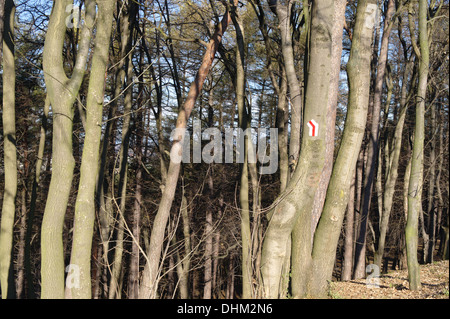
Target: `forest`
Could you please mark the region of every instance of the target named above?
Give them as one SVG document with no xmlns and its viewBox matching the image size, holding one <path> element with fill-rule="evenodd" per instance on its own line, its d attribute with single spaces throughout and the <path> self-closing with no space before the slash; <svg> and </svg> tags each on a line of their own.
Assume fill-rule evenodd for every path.
<svg viewBox="0 0 450 319">
<path fill-rule="evenodd" d="M 406 290 L 421 291 L 423 284 L 420 267 L 449 259 L 449 1 L 429 0 L 0 0 L 0 287 L 2 299 L 279 299 L 330 298 L 330 284 L 364 279 L 395 270 L 407 270 Z"/>
</svg>

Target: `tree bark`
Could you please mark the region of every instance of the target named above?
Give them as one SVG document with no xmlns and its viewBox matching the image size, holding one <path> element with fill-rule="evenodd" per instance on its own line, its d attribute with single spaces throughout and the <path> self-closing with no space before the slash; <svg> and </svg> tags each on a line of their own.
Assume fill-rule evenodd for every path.
<svg viewBox="0 0 450 319">
<path fill-rule="evenodd" d="M 91 254 L 95 215 L 95 201 L 96 175 L 100 154 L 101 126 L 103 113 L 104 93 L 107 69 L 109 62 L 109 47 L 112 28 L 112 22 L 114 7 L 114 3 L 108 0 L 101 1 L 97 0 L 98 9 L 97 22 L 97 30 L 90 74 L 86 108 L 86 118 L 85 135 L 80 172 L 80 182 L 75 206 L 75 210 L 72 251 L 70 260 L 70 264 L 79 266 L 79 284 L 72 287 L 67 287 L 66 298 L 83 299 L 90 299 L 92 294 L 91 283 Z"/>
<path fill-rule="evenodd" d="M 281 47 L 289 90 L 291 113 L 291 121 L 289 151 L 289 158 L 293 165 L 291 165 L 291 172 L 293 172 L 297 163 L 300 150 L 300 138 L 302 122 L 301 114 L 302 112 L 302 99 L 300 87 L 300 83 L 297 77 L 294 58 L 294 54 L 291 29 L 291 11 L 294 1 L 288 0 L 285 4 L 278 0 L 273 0 L 269 1 L 271 8 L 276 14 L 278 18 L 281 40 Z"/>
<path fill-rule="evenodd" d="M 423 156 L 425 128 L 424 118 L 429 62 L 429 56 L 427 18 L 428 5 L 426 0 L 419 0 L 419 38 L 420 48 L 419 71 L 419 82 L 417 90 L 415 123 L 413 148 L 411 162 L 411 170 L 408 191 L 408 217 L 405 231 L 406 237 L 407 258 L 408 270 L 408 277 L 411 290 L 417 290 L 421 289 L 420 273 L 419 264 L 417 259 L 418 239 L 418 219 L 422 209 L 423 168 Z"/>
<path fill-rule="evenodd" d="M 354 233 L 355 225 L 354 221 L 355 213 L 355 202 L 356 180 L 356 168 L 353 179 L 351 184 L 349 194 L 349 198 L 345 220 L 345 236 L 344 251 L 343 264 L 341 278 L 342 281 L 347 281 L 351 280 L 352 275 L 353 259 Z"/>
<path fill-rule="evenodd" d="M 4 165 L 4 175 L 5 179 L 4 188 L 4 194 L 2 206 L 0 236 L 0 279 L 1 293 L 3 299 L 15 297 L 13 271 L 13 235 L 16 204 L 17 186 L 18 182 L 17 171 L 16 127 L 15 112 L 15 81 L 16 77 L 15 70 L 14 26 L 15 5 L 12 0 L 6 0 L 4 7 L 3 53 L 3 107 L 2 111 L 3 131 Z"/>
<path fill-rule="evenodd" d="M 336 254 L 336 250 L 346 207 L 347 207 L 350 188 L 364 134 L 367 117 L 367 111 L 369 99 L 370 81 L 370 63 L 371 47 L 376 6 L 376 0 L 358 1 L 356 23 L 354 29 L 350 56 L 347 66 L 349 89 L 348 108 L 344 131 L 339 151 L 335 163 L 329 185 L 323 211 L 314 238 L 312 275 L 309 282 L 309 296 L 322 297 L 326 295 L 327 287 L 332 275 Z"/>
<path fill-rule="evenodd" d="M 285 191 L 274 202 L 268 215 L 269 223 L 264 239 L 261 264 L 261 270 L 264 286 L 264 298 L 278 298 L 281 293 L 279 289 L 284 260 L 289 247 L 288 243 L 294 226 L 299 218 L 302 222 L 301 238 L 304 245 L 301 253 L 305 256 L 299 268 L 299 273 L 302 277 L 297 285 L 298 291 L 295 295 L 302 296 L 303 283 L 309 275 L 308 269 L 311 256 L 311 211 L 315 194 L 325 162 L 326 146 L 326 134 L 323 129 L 327 127 L 326 116 L 328 107 L 337 93 L 337 88 L 333 84 L 337 84 L 335 76 L 338 72 L 340 64 L 333 64 L 332 44 L 340 45 L 342 42 L 332 37 L 334 28 L 340 23 L 334 20 L 334 16 L 346 7 L 340 2 L 330 1 L 314 2 L 311 16 L 312 20 L 311 35 L 311 48 L 305 104 L 303 131 L 308 132 L 308 123 L 311 119 L 318 123 L 318 134 L 310 136 L 305 133 L 303 137 L 300 157 L 293 175 Z M 297 200 L 302 197 L 302 201 Z"/>
<path fill-rule="evenodd" d="M 124 16 L 123 25 L 126 43 L 126 49 L 127 55 L 122 58 L 126 61 L 125 65 L 126 71 L 126 80 L 124 83 L 125 90 L 123 114 L 123 120 L 121 136 L 122 143 L 119 153 L 119 165 L 118 169 L 119 173 L 118 194 L 117 232 L 116 245 L 114 252 L 114 258 L 109 291 L 109 299 L 120 298 L 121 294 L 120 286 L 121 286 L 120 278 L 123 271 L 122 264 L 124 245 L 123 240 L 124 236 L 126 219 L 125 215 L 126 207 L 126 200 L 128 181 L 128 154 L 131 131 L 130 127 L 132 106 L 133 80 L 133 68 L 132 59 L 133 55 L 132 42 L 132 25 L 135 15 L 134 4 L 131 4 L 127 12 Z"/>
<path fill-rule="evenodd" d="M 435 239 L 436 231 L 435 233 L 436 219 L 436 209 L 434 194 L 435 194 L 436 178 L 436 134 L 437 136 L 436 127 L 436 110 L 435 103 L 432 102 L 430 111 L 431 123 L 431 133 L 432 135 L 430 143 L 430 152 L 429 159 L 430 163 L 429 174 L 428 202 L 427 208 L 428 224 L 428 233 L 429 239 L 427 255 L 425 262 L 429 263 L 433 263 L 433 256 L 435 245 Z M 424 245 L 424 249 L 427 247 Z"/>
<path fill-rule="evenodd" d="M 355 275 L 358 279 L 364 277 L 365 269 L 366 240 L 367 224 L 369 220 L 370 210 L 370 204 L 372 196 L 373 183 L 377 165 L 377 161 L 379 153 L 379 140 L 380 118 L 383 84 L 385 80 L 386 67 L 387 63 L 390 33 L 393 25 L 390 21 L 394 12 L 395 5 L 393 0 L 389 0 L 384 21 L 384 25 L 380 51 L 378 57 L 374 87 L 373 106 L 371 110 L 371 115 L 370 130 L 368 138 L 367 155 L 367 159 L 365 169 L 364 190 L 362 196 L 362 222 L 360 230 L 360 235 L 357 242 L 356 255 L 356 259 L 357 263 L 356 268 Z M 374 50 L 379 49 L 376 42 Z"/>
<path fill-rule="evenodd" d="M 62 234 L 66 209 L 72 185 L 73 171 L 75 164 L 72 146 L 73 104 L 78 94 L 85 71 L 89 48 L 95 16 L 95 1 L 86 1 L 86 14 L 85 23 L 81 32 L 81 40 L 73 73 L 70 79 L 66 76 L 63 64 L 63 50 L 66 27 L 65 21 L 67 16 L 66 8 L 71 1 L 65 0 L 55 2 L 50 18 L 44 46 L 43 61 L 44 76 L 53 114 L 52 167 L 52 174 L 41 229 L 41 298 L 46 299 L 64 298 L 64 251 Z"/>
</svg>

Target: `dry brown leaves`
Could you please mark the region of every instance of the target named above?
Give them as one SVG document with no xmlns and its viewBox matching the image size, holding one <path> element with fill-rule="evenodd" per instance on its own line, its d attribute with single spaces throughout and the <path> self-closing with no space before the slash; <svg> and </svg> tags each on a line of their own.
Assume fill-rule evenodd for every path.
<svg viewBox="0 0 450 319">
<path fill-rule="evenodd" d="M 380 288 L 372 288 L 366 284 L 366 279 L 347 281 L 349 282 L 332 282 L 330 286 L 329 297 L 336 299 L 449 299 L 449 260 L 436 262 L 431 264 L 421 265 L 421 275 L 422 289 L 418 291 L 409 291 L 408 274 L 407 270 L 392 271 L 385 274 L 381 274 L 378 283 Z"/>
</svg>

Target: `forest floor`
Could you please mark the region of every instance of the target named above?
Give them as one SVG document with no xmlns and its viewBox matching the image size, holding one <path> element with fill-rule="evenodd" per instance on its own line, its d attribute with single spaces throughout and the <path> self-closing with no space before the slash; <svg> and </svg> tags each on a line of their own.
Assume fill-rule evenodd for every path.
<svg viewBox="0 0 450 319">
<path fill-rule="evenodd" d="M 331 299 L 449 299 L 449 260 L 435 262 L 431 264 L 420 265 L 420 273 L 422 285 L 422 289 L 418 291 L 409 291 L 408 274 L 407 269 L 403 270 L 396 270 L 381 274 L 378 281 L 378 288 L 371 288 L 374 287 L 366 284 L 366 279 L 357 280 L 332 282 L 330 286 L 329 295 Z"/>
</svg>

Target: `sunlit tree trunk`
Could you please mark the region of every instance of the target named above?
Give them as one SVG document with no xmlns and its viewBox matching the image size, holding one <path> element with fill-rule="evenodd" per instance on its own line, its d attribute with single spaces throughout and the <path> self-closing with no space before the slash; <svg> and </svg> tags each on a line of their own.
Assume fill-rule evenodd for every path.
<svg viewBox="0 0 450 319">
<path fill-rule="evenodd" d="M 86 1 L 86 15 L 77 54 L 77 58 L 71 79 L 67 78 L 64 68 L 63 57 L 64 40 L 66 32 L 66 20 L 68 16 L 66 9 L 70 1 L 62 0 L 54 3 L 45 40 L 43 56 L 43 67 L 45 80 L 53 115 L 52 166 L 52 174 L 41 229 L 41 298 L 47 299 L 64 298 L 64 251 L 62 234 L 65 214 L 72 184 L 73 170 L 75 165 L 72 146 L 73 109 L 73 104 L 76 99 L 84 76 L 96 11 L 94 1 Z"/>
<path fill-rule="evenodd" d="M 96 175 L 100 154 L 101 128 L 104 100 L 105 76 L 109 62 L 109 47 L 112 28 L 112 21 L 114 9 L 114 3 L 108 0 L 97 0 L 98 10 L 94 51 L 90 73 L 86 109 L 86 118 L 85 135 L 80 172 L 80 180 L 75 209 L 73 240 L 70 264 L 79 267 L 79 283 L 73 287 L 67 287 L 66 297 L 77 299 L 90 299 L 92 294 L 91 283 L 91 255 L 95 215 L 95 201 Z"/>
<path fill-rule="evenodd" d="M 419 82 L 417 90 L 415 123 L 413 148 L 411 162 L 411 170 L 408 191 L 408 217 L 405 231 L 406 235 L 407 258 L 408 268 L 408 277 L 411 290 L 417 290 L 421 289 L 420 273 L 419 264 L 417 259 L 418 239 L 418 221 L 422 206 L 423 170 L 423 156 L 425 129 L 425 123 L 424 116 L 428 77 L 429 59 L 428 33 L 427 20 L 428 2 L 425 0 L 419 0 L 419 41 L 420 47 L 419 70 Z"/>
<path fill-rule="evenodd" d="M 313 4 L 311 15 L 311 45 L 307 84 L 305 98 L 305 105 L 303 129 L 305 133 L 302 139 L 301 153 L 295 170 L 285 190 L 275 201 L 268 215 L 269 221 L 268 228 L 264 236 L 261 265 L 261 269 L 264 286 L 264 298 L 278 298 L 284 293 L 279 290 L 284 261 L 290 247 L 289 243 L 292 230 L 297 220 L 302 220 L 301 240 L 304 244 L 300 253 L 305 257 L 299 267 L 299 277 L 295 285 L 297 290 L 293 294 L 298 297 L 302 296 L 306 291 L 304 283 L 308 280 L 311 257 L 311 212 L 315 194 L 325 162 L 326 146 L 326 118 L 327 110 L 333 102 L 337 93 L 337 79 L 341 60 L 332 58 L 341 44 L 333 30 L 342 29 L 344 20 L 335 19 L 335 17 L 343 17 L 346 2 L 326 1 L 318 1 Z M 312 120 L 317 123 L 315 134 L 305 134 L 311 130 L 307 123 Z"/>
<path fill-rule="evenodd" d="M 15 5 L 12 0 L 6 0 L 4 6 L 3 52 L 3 106 L 2 111 L 3 133 L 4 165 L 4 192 L 1 215 L 0 242 L 0 278 L 1 294 L 3 299 L 15 297 L 13 271 L 13 236 L 17 189 L 18 180 L 17 173 L 16 125 L 15 114 L 15 82 L 16 78 L 15 69 L 14 28 Z"/>
<path fill-rule="evenodd" d="M 366 124 L 370 85 L 370 65 L 371 47 L 376 6 L 376 0 L 358 1 L 356 21 L 353 34 L 350 56 L 347 66 L 349 89 L 348 108 L 344 131 L 340 147 L 333 169 L 321 218 L 314 236 L 314 245 L 312 255 L 312 274 L 309 280 L 308 292 L 310 296 L 321 297 L 326 295 L 328 283 L 331 279 L 336 255 L 336 249 L 346 208 L 348 204 L 349 192 L 363 137 Z"/>
</svg>

